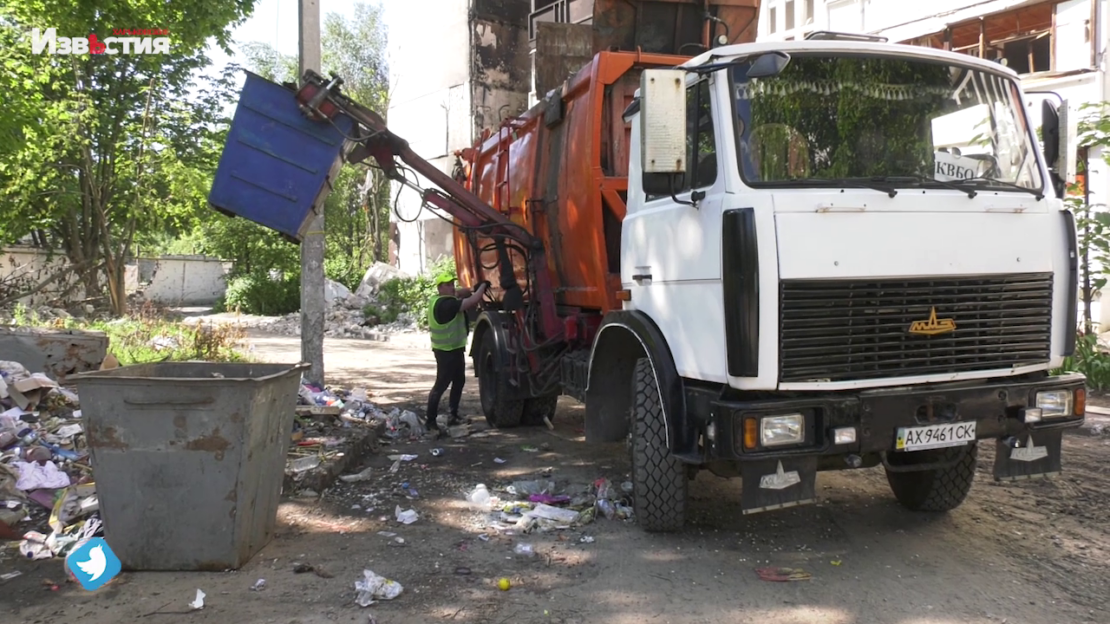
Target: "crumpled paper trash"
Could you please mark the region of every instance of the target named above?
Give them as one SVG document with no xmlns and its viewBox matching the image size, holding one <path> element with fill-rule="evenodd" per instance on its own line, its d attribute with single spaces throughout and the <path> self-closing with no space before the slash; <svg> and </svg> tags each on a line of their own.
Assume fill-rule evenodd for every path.
<svg viewBox="0 0 1110 624">
<path fill-rule="evenodd" d="M 204 599 L 207 595 L 201 590 L 197 588 L 196 597 L 189 605 L 193 610 L 198 610 L 204 608 Z"/>
<path fill-rule="evenodd" d="M 43 465 L 18 461 L 13 463 L 19 471 L 20 475 L 16 485 L 17 489 L 25 491 L 40 489 L 58 489 L 68 487 L 70 483 L 70 477 L 64 472 L 58 469 L 54 462 L 48 461 Z"/>
<path fill-rule="evenodd" d="M 357 592 L 356 601 L 361 607 L 367 607 L 373 605 L 379 600 L 387 600 L 394 599 L 402 593 L 403 589 L 402 585 L 394 581 L 379 575 L 368 569 L 364 569 L 364 578 L 355 582 L 355 588 Z"/>
</svg>

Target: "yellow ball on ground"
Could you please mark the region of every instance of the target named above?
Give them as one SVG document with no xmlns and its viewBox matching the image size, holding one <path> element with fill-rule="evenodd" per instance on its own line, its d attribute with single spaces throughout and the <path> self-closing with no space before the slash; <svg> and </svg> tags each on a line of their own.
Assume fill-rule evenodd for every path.
<svg viewBox="0 0 1110 624">
<path fill-rule="evenodd" d="M 509 590 L 511 586 L 510 579 L 503 577 L 498 581 L 498 586 L 500 590 L 505 591 Z"/>
</svg>

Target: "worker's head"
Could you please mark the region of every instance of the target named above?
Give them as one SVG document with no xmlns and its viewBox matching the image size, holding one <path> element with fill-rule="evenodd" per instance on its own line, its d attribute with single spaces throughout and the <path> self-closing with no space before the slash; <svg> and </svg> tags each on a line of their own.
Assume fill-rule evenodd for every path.
<svg viewBox="0 0 1110 624">
<path fill-rule="evenodd" d="M 435 278 L 438 294 L 445 296 L 454 296 L 456 293 L 456 276 L 450 272 L 442 272 Z"/>
</svg>

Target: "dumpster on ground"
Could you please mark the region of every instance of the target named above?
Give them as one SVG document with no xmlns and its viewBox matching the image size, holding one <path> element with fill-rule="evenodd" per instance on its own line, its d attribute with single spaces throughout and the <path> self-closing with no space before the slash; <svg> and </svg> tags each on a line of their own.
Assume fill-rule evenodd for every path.
<svg viewBox="0 0 1110 624">
<path fill-rule="evenodd" d="M 270 541 L 274 530 L 301 371 L 308 365 L 180 362 L 145 364 L 83 374 L 75 377 L 87 423 L 86 432 L 106 539 L 126 570 L 237 570 Z"/>
</svg>

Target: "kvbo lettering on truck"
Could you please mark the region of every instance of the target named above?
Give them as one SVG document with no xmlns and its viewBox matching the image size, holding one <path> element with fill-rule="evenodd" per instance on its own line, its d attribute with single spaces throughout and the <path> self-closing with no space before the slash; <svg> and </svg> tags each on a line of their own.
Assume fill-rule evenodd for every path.
<svg viewBox="0 0 1110 624">
<path fill-rule="evenodd" d="M 602 52 L 532 109 L 459 154 L 465 165 L 454 179 L 420 158 L 373 113 L 337 92 L 340 81 L 306 73 L 300 91 L 273 92 L 267 103 L 240 104 L 210 200 L 219 209 L 271 222 L 233 200 L 234 180 L 249 180 L 252 190 L 273 183 L 246 161 L 267 158 L 235 143 L 238 125 L 257 125 L 260 109 L 320 135 L 322 173 L 338 158 L 373 161 L 455 222 L 455 257 L 464 283 L 493 283 L 475 323 L 470 351 L 486 418 L 496 428 L 534 425 L 554 416 L 559 395 L 584 401 L 587 442 L 627 442 L 632 467 L 636 520 L 648 531 L 678 530 L 685 521 L 690 480 L 701 470 L 742 480 L 741 507 L 746 514 L 813 502 L 817 472 L 883 466 L 895 498 L 911 510 L 947 511 L 963 503 L 971 487 L 980 444 L 993 444 L 996 479 L 1022 479 L 1060 472 L 1062 432 L 1083 422 L 1086 396 L 1083 376 L 1051 374 L 1075 348 L 1077 263 L 1075 221 L 1060 200 L 1071 160 L 1066 106 L 1044 103 L 1040 147 L 1017 76 L 1001 65 L 942 51 L 822 34 L 807 41 L 717 46 L 694 58 L 638 52 Z M 313 200 L 280 204 L 294 215 L 280 226 L 294 238 Z M 275 125 L 287 148 L 311 143 Z M 305 198 L 317 198 L 317 179 L 304 176 Z M 414 171 L 438 189 L 419 188 Z"/>
</svg>

